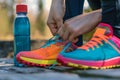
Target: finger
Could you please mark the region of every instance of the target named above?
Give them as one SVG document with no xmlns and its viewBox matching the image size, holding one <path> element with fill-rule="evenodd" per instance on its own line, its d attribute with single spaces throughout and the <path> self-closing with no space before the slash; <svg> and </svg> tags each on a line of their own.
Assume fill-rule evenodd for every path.
<svg viewBox="0 0 120 80">
<path fill-rule="evenodd" d="M 69 37 L 69 41 L 72 41 L 70 42 L 74 41 L 74 40 L 77 36 L 77 34 L 76 33 L 71 33 L 71 35 Z"/>
<path fill-rule="evenodd" d="M 51 32 L 54 36 L 57 32 L 57 28 L 55 24 L 48 24 Z"/>
<path fill-rule="evenodd" d="M 77 43 L 79 39 L 77 38 L 78 37 L 74 38 L 72 42 L 75 43 Z"/>
<path fill-rule="evenodd" d="M 68 39 L 70 35 L 69 31 L 67 30 L 66 29 L 64 35 L 63 33 L 63 38 L 64 40 L 68 40 Z"/>
<path fill-rule="evenodd" d="M 64 33 L 63 27 L 61 27 L 58 32 L 58 33 L 62 38 Z"/>
<path fill-rule="evenodd" d="M 63 20 L 57 20 L 56 24 L 57 22 L 57 25 L 58 29 L 63 26 Z"/>
</svg>

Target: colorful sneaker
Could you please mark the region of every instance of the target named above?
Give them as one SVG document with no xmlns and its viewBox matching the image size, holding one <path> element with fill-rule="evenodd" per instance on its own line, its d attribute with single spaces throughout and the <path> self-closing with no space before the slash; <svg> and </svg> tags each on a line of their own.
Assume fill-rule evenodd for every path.
<svg viewBox="0 0 120 80">
<path fill-rule="evenodd" d="M 42 67 L 49 66 L 55 63 L 56 61 L 57 55 L 58 57 L 58 52 L 59 54 L 67 42 L 57 39 L 60 37 L 58 36 L 56 36 L 51 39 L 49 40 L 48 41 L 45 45 L 40 48 L 36 50 L 30 51 L 23 51 L 19 53 L 18 54 L 16 57 L 18 62 L 24 64 L 28 66 L 38 66 Z"/>
<path fill-rule="evenodd" d="M 87 68 L 98 69 L 104 69 L 116 67 L 120 66 L 120 39 L 113 35 L 113 31 L 111 26 L 107 24 L 103 23 L 100 23 L 96 30 L 96 31 L 93 36 L 92 39 L 81 47 L 80 47 L 77 49 L 71 52 L 67 52 L 63 51 L 59 54 L 57 60 L 64 65 L 80 68 L 89 69 Z"/>
</svg>

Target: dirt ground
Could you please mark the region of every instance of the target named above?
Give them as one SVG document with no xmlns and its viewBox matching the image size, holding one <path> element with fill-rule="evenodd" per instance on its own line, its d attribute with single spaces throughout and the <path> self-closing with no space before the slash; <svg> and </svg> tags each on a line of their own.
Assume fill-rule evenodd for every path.
<svg viewBox="0 0 120 80">
<path fill-rule="evenodd" d="M 0 61 L 0 80 L 120 80 L 120 69 L 115 69 L 99 70 L 84 70 L 74 69 L 70 67 L 58 66 L 52 68 L 54 69 L 51 69 L 51 70 L 47 68 L 33 67 L 15 67 L 13 63 L 13 59 L 9 59 L 1 58 Z"/>
</svg>

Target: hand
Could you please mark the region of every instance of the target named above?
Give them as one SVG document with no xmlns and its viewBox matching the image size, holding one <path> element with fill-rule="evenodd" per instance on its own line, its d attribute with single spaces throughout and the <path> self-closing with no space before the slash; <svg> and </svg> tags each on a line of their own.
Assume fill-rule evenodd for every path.
<svg viewBox="0 0 120 80">
<path fill-rule="evenodd" d="M 63 10 L 65 9 L 64 6 L 64 0 L 52 0 L 52 3 L 49 15 L 47 22 L 47 24 L 51 31 L 54 36 L 58 31 L 59 29 L 63 24 L 63 19 L 65 11 Z"/>
<path fill-rule="evenodd" d="M 65 40 L 73 41 L 75 39 L 80 35 L 81 35 L 90 31 L 94 28 L 97 26 L 95 25 L 99 25 L 98 24 L 101 20 L 101 10 L 97 10 L 97 11 L 90 12 L 90 13 L 77 16 L 66 21 L 65 22 L 63 26 L 59 29 L 58 34 Z"/>
</svg>

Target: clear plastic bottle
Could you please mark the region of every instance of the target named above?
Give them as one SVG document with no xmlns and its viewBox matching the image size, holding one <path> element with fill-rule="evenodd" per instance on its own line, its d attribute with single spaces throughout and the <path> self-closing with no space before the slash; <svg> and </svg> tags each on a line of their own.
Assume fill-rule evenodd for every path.
<svg viewBox="0 0 120 80">
<path fill-rule="evenodd" d="M 22 67 L 23 65 L 18 63 L 16 60 L 16 55 L 21 51 L 30 51 L 30 23 L 28 17 L 26 16 L 27 14 L 27 5 L 23 4 L 19 4 L 17 5 L 16 6 L 16 14 L 17 14 L 15 19 L 14 26 L 14 62 L 15 66 Z"/>
</svg>

